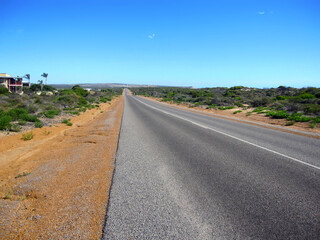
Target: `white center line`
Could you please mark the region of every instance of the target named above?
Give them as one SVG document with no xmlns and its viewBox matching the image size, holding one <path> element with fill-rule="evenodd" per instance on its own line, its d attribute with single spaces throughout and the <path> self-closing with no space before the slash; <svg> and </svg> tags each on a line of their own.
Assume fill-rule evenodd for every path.
<svg viewBox="0 0 320 240">
<path fill-rule="evenodd" d="M 289 156 L 270 149 L 264 147 L 247 141 L 231 135 L 215 129 L 209 127 L 195 122 L 180 116 L 168 112 L 152 106 L 148 104 L 143 102 L 140 100 L 136 98 L 132 98 L 147 106 L 158 111 L 162 112 L 166 114 L 180 119 L 191 123 L 202 128 L 211 130 L 212 131 L 216 132 L 229 137 L 237 140 L 251 145 L 259 148 L 273 153 L 284 157 L 296 162 L 300 163 L 318 170 L 320 170 L 320 167 L 307 163 L 303 161 Z"/>
</svg>

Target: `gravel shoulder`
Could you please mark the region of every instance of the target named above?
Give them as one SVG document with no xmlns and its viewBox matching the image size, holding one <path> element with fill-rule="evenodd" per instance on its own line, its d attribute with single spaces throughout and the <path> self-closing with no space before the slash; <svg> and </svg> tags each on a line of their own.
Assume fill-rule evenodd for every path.
<svg viewBox="0 0 320 240">
<path fill-rule="evenodd" d="M 23 133 L 0 138 L 0 239 L 97 239 L 101 237 L 108 202 L 108 198 L 114 167 L 114 160 L 117 148 L 123 108 L 123 95 L 109 103 L 101 104 L 99 109 L 93 109 L 71 119 L 72 125 L 71 127 L 64 124 L 32 130 L 34 138 L 28 142 L 21 139 Z"/>
</svg>

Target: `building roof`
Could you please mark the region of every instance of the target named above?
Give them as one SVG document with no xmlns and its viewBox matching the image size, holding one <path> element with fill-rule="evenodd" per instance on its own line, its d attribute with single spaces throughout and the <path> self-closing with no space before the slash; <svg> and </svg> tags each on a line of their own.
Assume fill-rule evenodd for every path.
<svg viewBox="0 0 320 240">
<path fill-rule="evenodd" d="M 9 74 L 5 73 L 0 73 L 0 77 L 11 77 Z"/>
</svg>

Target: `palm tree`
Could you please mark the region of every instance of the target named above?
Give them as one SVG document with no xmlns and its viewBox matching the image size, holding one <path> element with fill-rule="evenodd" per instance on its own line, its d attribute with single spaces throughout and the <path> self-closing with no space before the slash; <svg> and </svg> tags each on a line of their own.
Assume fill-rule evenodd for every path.
<svg viewBox="0 0 320 240">
<path fill-rule="evenodd" d="M 30 88 L 30 74 L 24 74 L 26 75 L 22 78 L 26 78 L 28 80 L 29 86 Z"/>
<path fill-rule="evenodd" d="M 38 80 L 38 84 L 39 82 L 41 89 L 41 93 L 43 89 L 43 80 Z"/>
<path fill-rule="evenodd" d="M 47 85 L 47 81 L 48 73 L 43 73 L 41 76 L 45 78 L 45 85 Z"/>
</svg>

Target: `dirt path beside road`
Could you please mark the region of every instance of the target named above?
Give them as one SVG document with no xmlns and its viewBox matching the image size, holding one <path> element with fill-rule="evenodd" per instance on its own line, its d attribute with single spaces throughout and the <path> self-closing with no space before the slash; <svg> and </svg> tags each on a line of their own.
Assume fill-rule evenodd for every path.
<svg viewBox="0 0 320 240">
<path fill-rule="evenodd" d="M 74 124 L 70 127 L 62 123 L 55 127 L 47 127 L 33 130 L 34 138 L 28 141 L 23 141 L 20 134 L 0 138 L 0 239 L 97 239 L 101 237 L 106 211 L 109 191 L 111 183 L 123 109 L 123 95 L 109 103 L 101 104 L 99 109 L 92 109 L 70 120 Z"/>
</svg>

